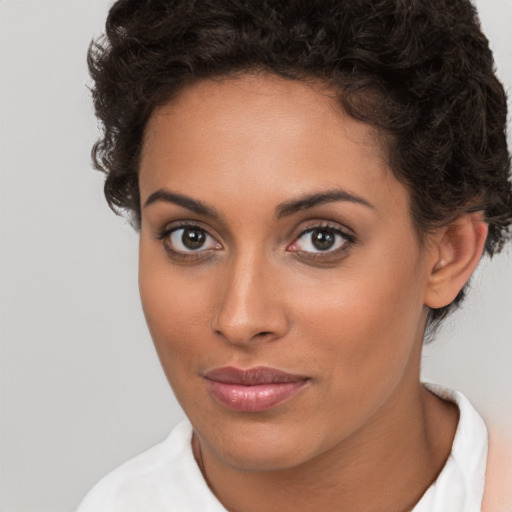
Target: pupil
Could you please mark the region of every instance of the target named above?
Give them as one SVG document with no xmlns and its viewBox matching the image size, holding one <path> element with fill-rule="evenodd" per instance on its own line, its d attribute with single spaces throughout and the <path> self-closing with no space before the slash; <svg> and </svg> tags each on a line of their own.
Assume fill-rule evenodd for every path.
<svg viewBox="0 0 512 512">
<path fill-rule="evenodd" d="M 205 232 L 196 228 L 188 228 L 183 231 L 182 240 L 183 244 L 189 249 L 198 249 L 204 244 L 205 240 Z"/>
<path fill-rule="evenodd" d="M 317 230 L 313 232 L 312 241 L 316 249 L 321 250 L 328 250 L 334 245 L 335 241 L 335 236 L 333 232 L 325 230 Z"/>
</svg>

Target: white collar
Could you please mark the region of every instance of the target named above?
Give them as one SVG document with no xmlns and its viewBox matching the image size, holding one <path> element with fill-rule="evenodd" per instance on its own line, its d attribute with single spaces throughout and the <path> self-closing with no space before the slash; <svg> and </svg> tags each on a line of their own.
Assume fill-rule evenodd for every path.
<svg viewBox="0 0 512 512">
<path fill-rule="evenodd" d="M 436 480 L 423 496 L 419 503 L 414 507 L 413 512 L 480 512 L 485 482 L 485 477 L 488 446 L 488 435 L 486 426 L 483 420 L 466 397 L 462 393 L 450 390 L 436 384 L 424 383 L 425 387 L 436 395 L 457 405 L 460 411 L 460 415 L 450 455 L 445 465 Z"/>
</svg>

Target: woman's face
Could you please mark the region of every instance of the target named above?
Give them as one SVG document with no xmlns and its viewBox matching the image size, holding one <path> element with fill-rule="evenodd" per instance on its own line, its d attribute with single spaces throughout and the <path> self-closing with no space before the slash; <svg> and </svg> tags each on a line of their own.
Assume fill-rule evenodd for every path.
<svg viewBox="0 0 512 512">
<path fill-rule="evenodd" d="M 418 391 L 420 352 L 426 315 L 424 297 L 433 257 L 419 244 L 409 213 L 408 192 L 387 168 L 373 130 L 341 113 L 328 89 L 271 76 L 251 76 L 236 79 L 202 82 L 185 90 L 176 100 L 154 112 L 147 127 L 140 167 L 142 222 L 140 238 L 140 290 L 146 319 L 167 378 L 198 436 L 203 450 L 235 469 L 269 470 L 297 466 L 391 423 L 390 417 L 404 413 Z"/>
</svg>

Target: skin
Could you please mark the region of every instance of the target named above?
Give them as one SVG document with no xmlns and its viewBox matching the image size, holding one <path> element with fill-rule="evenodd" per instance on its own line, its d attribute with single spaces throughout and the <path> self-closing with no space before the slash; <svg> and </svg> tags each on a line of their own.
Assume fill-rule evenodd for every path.
<svg viewBox="0 0 512 512">
<path fill-rule="evenodd" d="M 166 376 L 194 428 L 194 452 L 209 486 L 228 510 L 244 512 L 259 511 L 351 510 L 380 512 L 410 510 L 435 479 L 449 454 L 457 423 L 457 408 L 427 392 L 419 383 L 421 351 L 428 307 L 437 307 L 454 297 L 476 266 L 486 232 L 484 223 L 467 216 L 420 241 L 409 214 L 409 193 L 386 166 L 383 149 L 372 129 L 341 112 L 329 90 L 318 84 L 307 84 L 267 75 L 248 75 L 233 80 L 203 81 L 184 90 L 175 100 L 153 112 L 146 130 L 139 177 L 142 207 L 139 282 L 145 316 Z M 212 396 L 204 378 L 205 371 L 224 366 L 243 368 L 267 366 L 308 377 L 308 383 L 297 395 L 269 410 L 250 414 L 228 410 Z M 305 196 L 337 190 L 354 195 L 369 204 L 348 200 L 333 200 L 278 216 L 279 208 Z M 199 226 L 207 241 L 196 251 L 179 245 L 182 224 Z M 340 251 L 318 251 L 311 242 L 311 229 L 319 226 L 330 230 Z M 188 197 L 216 212 L 200 211 L 185 202 L 165 199 L 161 191 Z"/>
</svg>

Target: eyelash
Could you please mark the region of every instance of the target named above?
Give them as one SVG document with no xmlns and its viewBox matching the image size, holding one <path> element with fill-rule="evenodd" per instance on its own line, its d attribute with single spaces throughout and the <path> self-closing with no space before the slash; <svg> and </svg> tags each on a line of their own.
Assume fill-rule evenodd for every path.
<svg viewBox="0 0 512 512">
<path fill-rule="evenodd" d="M 344 230 L 337 226 L 325 222 L 315 224 L 303 230 L 294 238 L 294 242 L 287 248 L 287 252 L 294 252 L 303 258 L 314 261 L 328 261 L 337 258 L 347 251 L 356 243 L 356 239 L 354 235 Z M 294 245 L 303 237 L 316 231 L 325 231 L 330 232 L 343 239 L 341 246 L 335 249 L 329 249 L 324 251 L 320 250 L 317 252 L 305 251 L 298 249 L 289 249 Z"/>
<path fill-rule="evenodd" d="M 184 222 L 164 227 L 159 233 L 158 231 L 156 238 L 161 241 L 169 257 L 173 259 L 178 259 L 184 261 L 193 261 L 203 259 L 208 255 L 222 247 L 220 243 L 203 227 L 196 223 L 184 221 Z M 200 249 L 196 251 L 192 250 L 188 252 L 181 251 L 171 248 L 170 244 L 166 243 L 166 242 L 171 235 L 176 232 L 185 229 L 193 229 L 204 232 L 208 237 L 215 241 L 218 247 L 207 249 Z"/>
<path fill-rule="evenodd" d="M 337 226 L 324 222 L 315 224 L 301 230 L 292 243 L 287 246 L 286 251 L 294 253 L 298 255 L 303 259 L 314 261 L 331 260 L 339 256 L 347 251 L 356 243 L 356 239 L 353 234 L 349 233 Z M 190 262 L 206 258 L 214 252 L 222 248 L 222 246 L 207 230 L 197 223 L 184 221 L 178 224 L 168 225 L 156 234 L 156 238 L 161 241 L 170 258 Z M 181 251 L 173 249 L 167 241 L 172 234 L 182 229 L 195 229 L 204 233 L 209 238 L 216 242 L 217 246 L 213 248 L 193 250 L 189 252 Z M 341 246 L 333 250 L 328 249 L 324 251 L 320 250 L 317 252 L 291 248 L 304 236 L 315 231 L 324 231 L 333 233 L 336 236 L 342 237 L 343 241 Z"/>
</svg>

